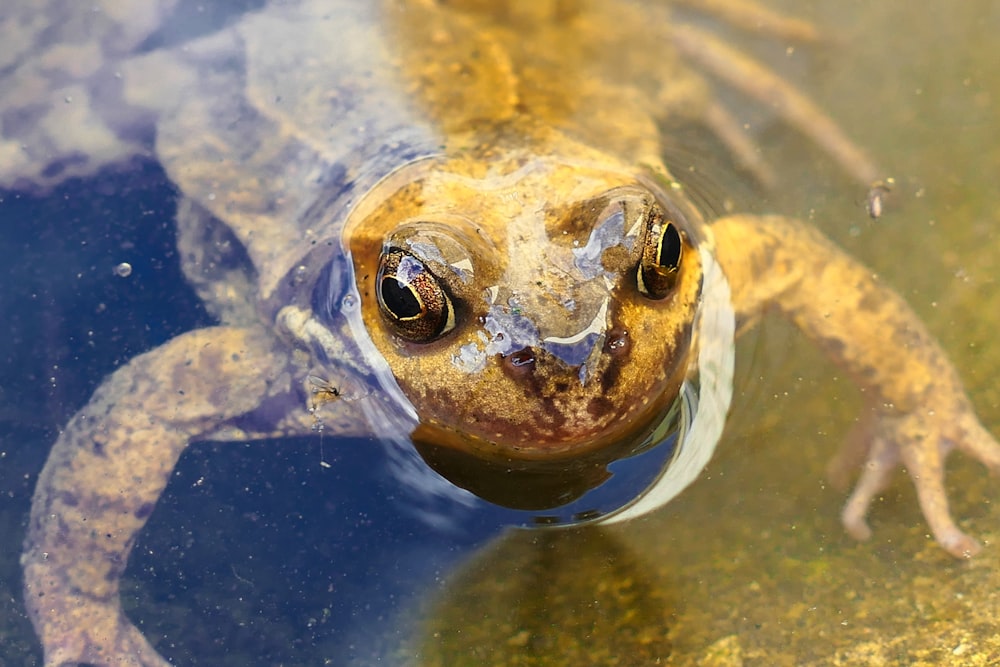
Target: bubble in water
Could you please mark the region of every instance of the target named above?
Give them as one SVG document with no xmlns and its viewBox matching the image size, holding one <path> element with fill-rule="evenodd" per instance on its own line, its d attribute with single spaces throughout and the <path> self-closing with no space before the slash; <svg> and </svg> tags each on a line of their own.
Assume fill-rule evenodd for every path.
<svg viewBox="0 0 1000 667">
<path fill-rule="evenodd" d="M 130 276 L 132 272 L 132 265 L 126 262 L 122 262 L 114 267 L 114 273 L 118 276 L 124 278 Z"/>
</svg>

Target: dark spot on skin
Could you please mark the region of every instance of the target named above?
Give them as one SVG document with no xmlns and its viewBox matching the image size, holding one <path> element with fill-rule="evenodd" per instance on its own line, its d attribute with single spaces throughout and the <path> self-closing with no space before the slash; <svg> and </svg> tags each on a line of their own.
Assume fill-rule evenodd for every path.
<svg viewBox="0 0 1000 667">
<path fill-rule="evenodd" d="M 885 305 L 885 300 L 881 295 L 878 290 L 866 290 L 858 305 L 859 309 L 865 311 L 873 313 L 879 313 Z"/>
<path fill-rule="evenodd" d="M 240 361 L 240 355 L 237 353 L 233 353 L 231 356 L 231 361 L 236 362 Z"/>
<path fill-rule="evenodd" d="M 79 500 L 76 494 L 68 492 L 61 492 L 59 496 L 60 501 L 67 506 L 74 507 L 79 504 Z"/>
<path fill-rule="evenodd" d="M 613 327 L 608 334 L 602 351 L 608 356 L 608 365 L 600 376 L 601 389 L 603 394 L 607 394 L 616 384 L 621 372 L 623 364 L 630 354 L 632 343 L 632 339 L 627 330 L 621 327 Z"/>
<path fill-rule="evenodd" d="M 858 371 L 858 376 L 861 382 L 868 386 L 873 386 L 877 384 L 877 379 L 880 375 L 879 371 L 876 367 L 869 365 L 865 365 Z"/>
<path fill-rule="evenodd" d="M 840 340 L 831 338 L 831 339 L 823 341 L 823 348 L 835 359 L 839 361 L 846 359 L 846 350 L 844 342 Z"/>
<path fill-rule="evenodd" d="M 608 365 L 604 372 L 600 374 L 600 379 L 602 394 L 607 394 L 616 384 L 621 372 L 622 366 L 622 359 L 612 356 Z"/>
<path fill-rule="evenodd" d="M 143 504 L 134 512 L 134 516 L 138 519 L 143 520 L 150 516 L 154 508 L 154 504 L 148 502 Z"/>
<path fill-rule="evenodd" d="M 92 449 L 94 453 L 102 457 L 106 456 L 105 447 L 105 443 L 99 440 L 94 439 L 92 443 Z"/>
<path fill-rule="evenodd" d="M 288 415 L 307 403 L 309 399 L 305 394 L 303 388 L 300 386 L 295 389 L 272 396 L 262 402 L 252 411 L 233 420 L 233 424 L 243 430 L 253 432 L 271 432 L 277 430 L 279 426 Z"/>
<path fill-rule="evenodd" d="M 543 411 L 541 414 L 545 417 L 541 421 L 547 425 L 553 433 L 558 433 L 566 427 L 567 423 L 567 418 L 559 408 L 553 398 L 547 397 L 543 402 Z"/>
<path fill-rule="evenodd" d="M 589 401 L 587 408 L 589 414 L 596 419 L 598 419 L 606 415 L 612 411 L 614 407 L 613 402 L 604 396 L 596 396 Z"/>
</svg>

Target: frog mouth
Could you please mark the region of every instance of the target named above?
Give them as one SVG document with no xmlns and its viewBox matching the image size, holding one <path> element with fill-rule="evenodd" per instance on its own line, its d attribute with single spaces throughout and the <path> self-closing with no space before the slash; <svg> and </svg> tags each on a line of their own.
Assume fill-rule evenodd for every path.
<svg viewBox="0 0 1000 667">
<path fill-rule="evenodd" d="M 672 458 L 675 438 L 681 427 L 678 393 L 673 392 L 664 396 L 665 405 L 659 404 L 631 421 L 629 431 L 603 435 L 581 443 L 557 456 L 542 456 L 537 453 L 543 448 L 531 448 L 531 454 L 523 457 L 524 448 L 487 443 L 476 436 L 422 421 L 410 435 L 415 449 L 429 467 L 453 484 L 491 503 L 512 509 L 533 511 L 548 510 L 568 504 L 607 482 L 614 475 L 608 467 L 615 462 L 647 452 L 654 448 L 662 448 L 661 457 Z"/>
</svg>

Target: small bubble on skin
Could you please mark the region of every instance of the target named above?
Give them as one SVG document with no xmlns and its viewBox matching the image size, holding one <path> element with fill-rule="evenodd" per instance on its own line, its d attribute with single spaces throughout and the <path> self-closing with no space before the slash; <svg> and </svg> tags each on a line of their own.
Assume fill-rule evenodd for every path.
<svg viewBox="0 0 1000 667">
<path fill-rule="evenodd" d="M 132 266 L 127 262 L 122 262 L 114 267 L 114 272 L 118 277 L 125 278 L 131 275 L 132 271 Z"/>
<path fill-rule="evenodd" d="M 308 270 L 304 265 L 299 265 L 295 270 L 293 276 L 293 284 L 297 286 L 302 284 L 305 280 L 307 276 Z"/>
</svg>

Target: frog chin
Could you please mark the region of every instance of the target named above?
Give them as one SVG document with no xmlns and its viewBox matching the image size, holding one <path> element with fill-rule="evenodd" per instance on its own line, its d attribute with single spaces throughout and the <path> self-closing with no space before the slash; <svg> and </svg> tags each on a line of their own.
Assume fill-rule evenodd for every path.
<svg viewBox="0 0 1000 667">
<path fill-rule="evenodd" d="M 648 410 L 630 421 L 627 426 L 576 441 L 570 446 L 548 446 L 544 443 L 507 443 L 487 440 L 474 434 L 422 420 L 410 436 L 415 448 L 430 467 L 452 483 L 491 503 L 517 510 L 548 510 L 574 501 L 610 478 L 609 464 L 659 445 L 677 429 L 673 426 L 664 430 L 664 422 L 674 418 L 676 411 L 671 410 L 678 392 L 667 392 Z"/>
</svg>

